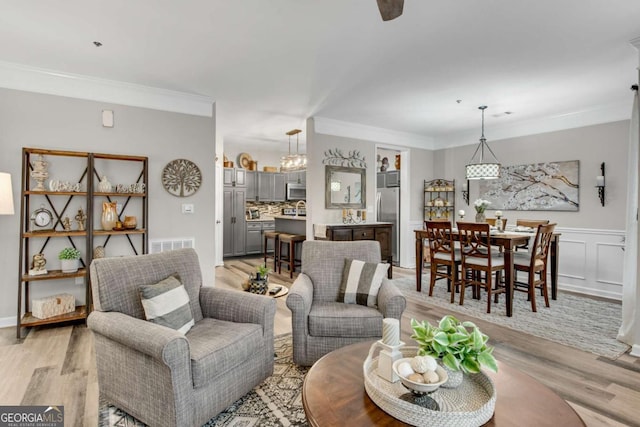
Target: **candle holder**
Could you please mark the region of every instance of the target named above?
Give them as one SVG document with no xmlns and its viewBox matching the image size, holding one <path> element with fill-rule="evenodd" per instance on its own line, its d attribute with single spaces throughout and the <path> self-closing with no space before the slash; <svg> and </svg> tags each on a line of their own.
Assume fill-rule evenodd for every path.
<svg viewBox="0 0 640 427">
<path fill-rule="evenodd" d="M 605 204 L 605 162 L 601 162 L 601 175 L 597 177 L 596 178 L 596 186 L 601 204 L 604 208 Z"/>
<path fill-rule="evenodd" d="M 462 196 L 467 205 L 469 205 L 469 182 L 467 179 L 466 184 L 463 184 L 462 189 Z"/>
</svg>

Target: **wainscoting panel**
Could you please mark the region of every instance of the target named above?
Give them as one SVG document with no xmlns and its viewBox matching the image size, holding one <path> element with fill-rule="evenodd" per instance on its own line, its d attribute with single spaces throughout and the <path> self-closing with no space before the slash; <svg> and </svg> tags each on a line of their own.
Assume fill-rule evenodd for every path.
<svg viewBox="0 0 640 427">
<path fill-rule="evenodd" d="M 575 228 L 556 228 L 557 232 L 561 233 L 560 243 L 558 288 L 566 290 L 620 300 L 622 296 L 623 242 L 624 230 L 579 229 Z"/>
</svg>

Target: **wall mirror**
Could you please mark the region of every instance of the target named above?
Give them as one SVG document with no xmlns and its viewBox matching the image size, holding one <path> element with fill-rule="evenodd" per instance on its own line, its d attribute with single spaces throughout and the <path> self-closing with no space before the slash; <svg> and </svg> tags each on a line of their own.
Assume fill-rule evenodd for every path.
<svg viewBox="0 0 640 427">
<path fill-rule="evenodd" d="M 325 208 L 330 209 L 355 208 L 366 209 L 366 169 L 358 168 L 335 166 L 326 165 L 325 168 L 325 175 L 326 179 L 325 186 Z"/>
</svg>

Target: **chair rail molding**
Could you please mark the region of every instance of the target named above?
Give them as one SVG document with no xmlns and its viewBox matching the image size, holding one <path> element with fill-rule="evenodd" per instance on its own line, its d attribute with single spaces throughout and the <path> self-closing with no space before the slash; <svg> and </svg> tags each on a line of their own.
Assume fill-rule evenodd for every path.
<svg viewBox="0 0 640 427">
<path fill-rule="evenodd" d="M 135 84 L 63 72 L 0 61 L 0 87 L 31 92 L 68 97 L 166 111 L 206 117 L 212 117 L 214 100 L 206 96 Z"/>
</svg>

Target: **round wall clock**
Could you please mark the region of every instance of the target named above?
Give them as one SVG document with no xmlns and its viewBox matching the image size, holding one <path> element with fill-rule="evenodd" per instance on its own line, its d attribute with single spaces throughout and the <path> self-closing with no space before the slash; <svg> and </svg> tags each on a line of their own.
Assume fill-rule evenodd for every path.
<svg viewBox="0 0 640 427">
<path fill-rule="evenodd" d="M 177 159 L 168 163 L 163 170 L 162 175 L 162 182 L 166 191 L 175 196 L 180 197 L 187 197 L 192 195 L 200 188 L 202 181 L 202 175 L 200 170 L 196 164 L 186 159 Z"/>
<path fill-rule="evenodd" d="M 31 231 L 48 230 L 52 229 L 53 216 L 51 212 L 42 205 L 32 213 L 30 217 L 31 223 Z"/>
</svg>

